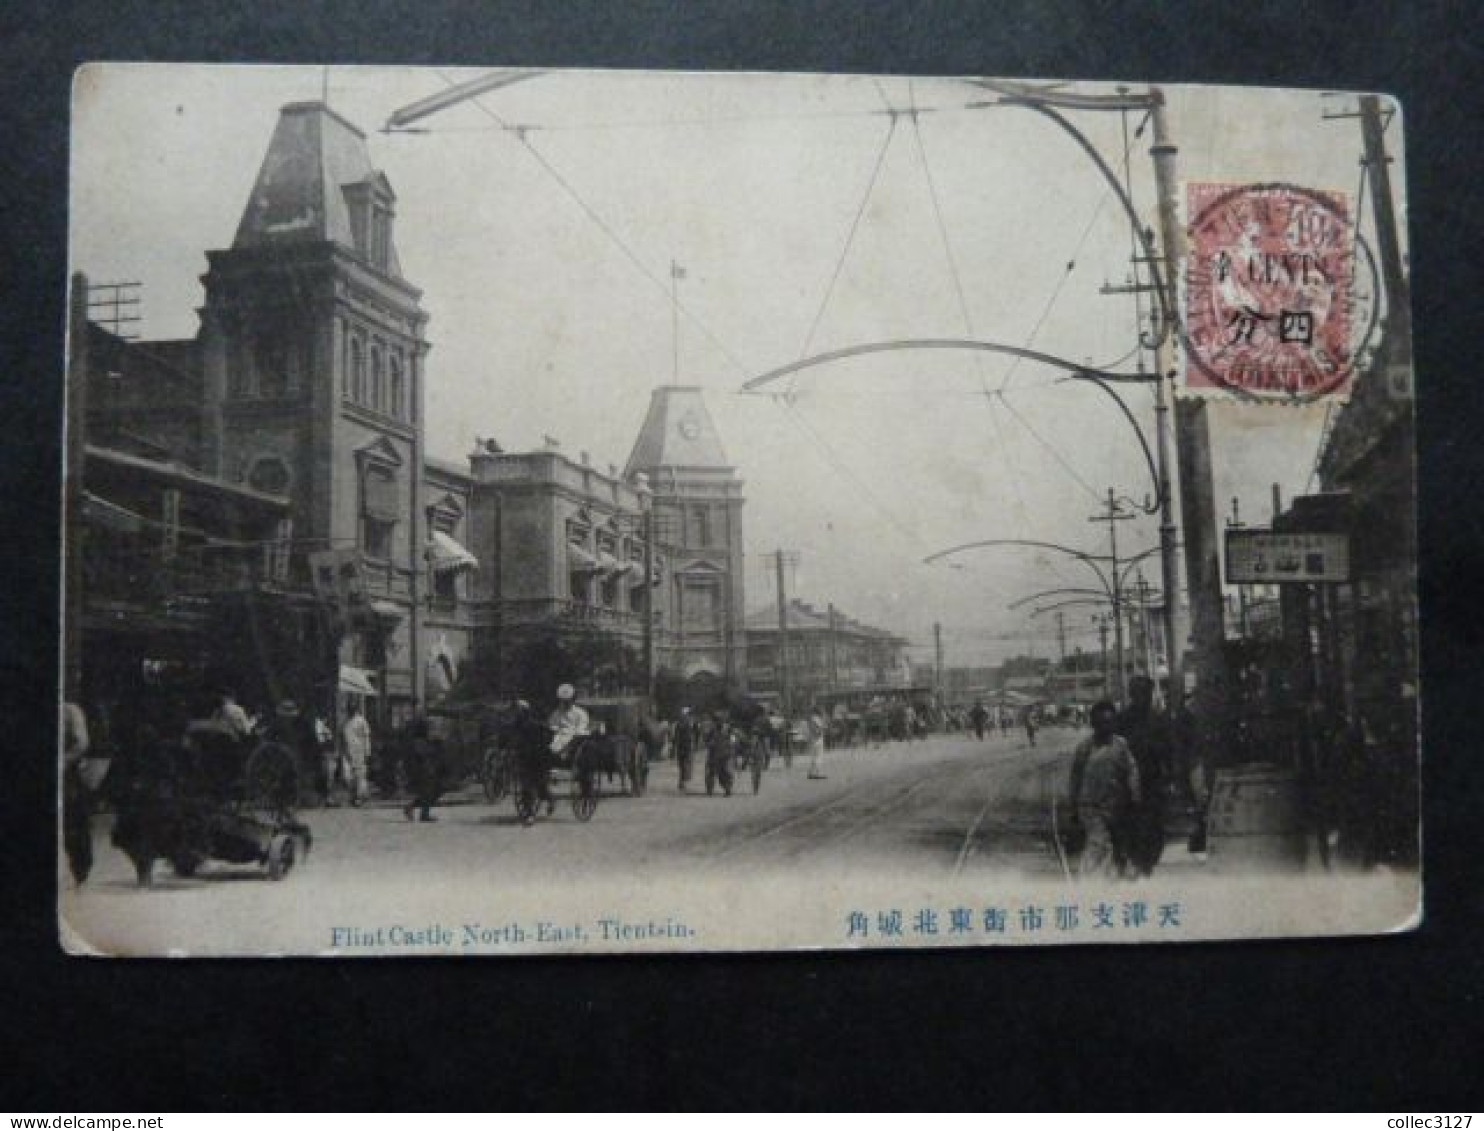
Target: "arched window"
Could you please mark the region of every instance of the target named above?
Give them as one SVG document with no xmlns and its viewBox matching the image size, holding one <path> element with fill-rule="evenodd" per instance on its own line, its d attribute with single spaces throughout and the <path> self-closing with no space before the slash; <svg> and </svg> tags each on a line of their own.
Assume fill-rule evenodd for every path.
<svg viewBox="0 0 1484 1131">
<path fill-rule="evenodd" d="M 350 344 L 349 354 L 350 374 L 350 397 L 353 402 L 360 403 L 364 397 L 365 365 L 363 348 L 359 337 L 353 337 Z"/>
<path fill-rule="evenodd" d="M 400 357 L 396 354 L 392 354 L 389 358 L 389 370 L 388 413 L 395 418 L 402 419 L 404 415 L 404 396 L 402 367 Z"/>
<path fill-rule="evenodd" d="M 352 371 L 351 352 L 353 337 L 350 327 L 346 326 L 343 332 L 341 357 L 342 363 L 342 396 L 348 398 L 351 394 L 351 375 Z"/>
<path fill-rule="evenodd" d="M 380 347 L 373 346 L 370 352 L 371 362 L 371 375 L 369 397 L 370 407 L 380 412 L 383 408 L 383 358 Z"/>
</svg>

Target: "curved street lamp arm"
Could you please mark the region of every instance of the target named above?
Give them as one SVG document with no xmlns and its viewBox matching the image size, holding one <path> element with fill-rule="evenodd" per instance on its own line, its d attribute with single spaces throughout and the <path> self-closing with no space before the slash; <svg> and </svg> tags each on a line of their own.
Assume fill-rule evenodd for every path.
<svg viewBox="0 0 1484 1131">
<path fill-rule="evenodd" d="M 1158 380 L 1157 376 L 1137 373 L 1119 373 L 1078 364 L 1046 353 L 1022 347 L 974 339 L 931 338 L 927 339 L 899 339 L 859 344 L 803 358 L 750 379 L 743 384 L 741 392 L 757 392 L 762 386 L 800 371 L 856 356 L 895 351 L 926 349 L 973 350 L 1012 355 L 1066 371 L 1074 379 L 1092 379 L 1105 382 L 1136 383 L 1151 383 Z"/>
<path fill-rule="evenodd" d="M 1105 596 L 1105 591 L 1088 588 L 1066 587 L 1046 590 L 1023 597 L 1007 605 L 1007 609 L 1012 611 L 1048 597 L 1071 594 L 1082 595 Z"/>
<path fill-rule="evenodd" d="M 1166 488 L 1162 483 L 1154 456 L 1144 432 L 1123 398 L 1105 381 L 1089 372 L 1082 377 L 1104 391 L 1114 402 L 1135 433 L 1138 439 L 1154 489 L 1151 504 L 1138 506 L 1146 514 L 1154 514 L 1160 510 Z"/>
<path fill-rule="evenodd" d="M 1125 587 L 1127 577 L 1133 568 L 1150 557 L 1160 552 L 1162 547 L 1156 545 L 1128 559 L 1123 560 L 1118 581 L 1120 590 Z M 1182 543 L 1176 542 L 1174 548 L 1178 548 Z"/>
<path fill-rule="evenodd" d="M 452 85 L 447 89 L 401 108 L 391 114 L 383 127 L 384 133 L 405 129 L 414 122 L 455 105 L 528 79 L 538 77 L 547 72 L 540 70 L 506 70 L 484 75 L 466 82 Z"/>
<path fill-rule="evenodd" d="M 1082 562 L 1092 570 L 1105 593 L 1111 598 L 1115 588 L 1097 563 L 1115 561 L 1111 556 L 1091 554 L 1054 543 L 1033 540 L 1015 539 L 989 539 L 963 544 L 940 551 L 923 559 L 924 564 L 929 564 L 953 554 L 972 549 L 1006 546 L 1012 546 L 1047 549 L 1065 554 Z"/>
<path fill-rule="evenodd" d="M 1111 606 L 1111 601 L 1106 597 L 1100 598 L 1085 598 L 1071 599 L 1036 608 L 1028 614 L 1031 619 L 1047 613 L 1071 607 L 1090 605 L 1104 607 Z"/>
</svg>

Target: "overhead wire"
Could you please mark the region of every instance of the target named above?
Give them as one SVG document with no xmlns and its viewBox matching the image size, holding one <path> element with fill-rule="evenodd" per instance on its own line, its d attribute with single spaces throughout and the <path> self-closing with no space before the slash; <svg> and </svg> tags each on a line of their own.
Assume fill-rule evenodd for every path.
<svg viewBox="0 0 1484 1131">
<path fill-rule="evenodd" d="M 479 126 L 426 126 L 404 127 L 391 132 L 411 134 L 488 134 L 519 131 L 544 133 L 589 132 L 741 125 L 760 123 L 823 120 L 838 120 L 884 116 L 894 111 L 872 108 L 868 109 L 767 114 L 721 115 L 691 118 L 639 119 L 624 121 L 553 122 L 548 123 L 508 122 L 503 125 Z M 950 114 L 979 112 L 980 108 L 969 104 L 922 107 L 919 113 Z"/>
<path fill-rule="evenodd" d="M 478 96 L 469 100 L 473 106 L 494 121 L 520 144 L 602 233 L 612 242 L 629 261 L 664 297 L 668 309 L 678 309 L 739 372 L 746 375 L 749 371 L 708 326 L 672 293 L 671 286 L 649 267 L 618 233 L 586 200 L 563 174 L 533 145 L 523 129 L 512 125 L 482 102 Z M 457 85 L 440 72 L 435 73 L 449 86 Z"/>
<path fill-rule="evenodd" d="M 807 333 L 799 355 L 801 359 L 807 357 L 816 333 L 828 306 L 875 186 L 897 127 L 898 117 L 893 113 L 889 120 L 889 126 L 876 157 L 867 183 L 851 222 L 843 245 L 837 257 L 825 292 Z"/>
<path fill-rule="evenodd" d="M 913 111 L 911 117 L 913 134 L 938 231 L 956 294 L 966 334 L 971 338 L 977 336 L 958 265 L 952 246 L 916 111 L 915 90 L 909 79 L 909 97 Z M 1004 429 L 995 410 L 984 373 L 982 356 L 975 354 L 974 363 L 984 401 L 988 409 L 997 447 L 1011 483 L 1022 533 L 1028 529 L 1029 518 L 1018 470 L 1010 454 Z"/>
<path fill-rule="evenodd" d="M 1056 461 L 1068 474 L 1081 487 L 1096 501 L 1101 501 L 1101 496 L 1076 470 L 1049 441 L 1044 438 L 1009 401 L 1002 398 L 1002 402 L 1007 410 L 1025 429 Z"/>
</svg>

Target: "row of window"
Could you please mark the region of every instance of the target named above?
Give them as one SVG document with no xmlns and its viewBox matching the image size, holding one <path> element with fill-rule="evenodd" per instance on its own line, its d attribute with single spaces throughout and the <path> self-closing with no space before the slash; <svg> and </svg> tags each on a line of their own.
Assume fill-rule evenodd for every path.
<svg viewBox="0 0 1484 1131">
<path fill-rule="evenodd" d="M 409 400 L 404 360 L 401 349 L 384 347 L 378 340 L 367 343 L 364 335 L 358 331 L 346 328 L 343 357 L 342 394 L 351 402 L 398 420 L 410 419 L 408 408 Z"/>
<path fill-rule="evenodd" d="M 725 522 L 724 510 L 720 515 L 714 512 L 718 509 L 704 504 L 697 504 L 679 510 L 663 506 L 657 514 L 661 538 L 671 539 L 683 545 L 698 548 L 705 548 L 726 544 L 723 530 Z"/>
</svg>

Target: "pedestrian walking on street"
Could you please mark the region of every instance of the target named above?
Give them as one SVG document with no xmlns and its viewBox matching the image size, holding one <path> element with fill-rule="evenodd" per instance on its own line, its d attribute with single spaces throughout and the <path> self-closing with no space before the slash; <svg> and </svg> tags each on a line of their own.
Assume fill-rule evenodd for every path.
<svg viewBox="0 0 1484 1131">
<path fill-rule="evenodd" d="M 1034 748 L 1036 744 L 1037 725 L 1034 710 L 1028 707 L 1023 714 L 1023 723 L 1028 741 L 1030 747 Z"/>
<path fill-rule="evenodd" d="M 67 701 L 62 708 L 63 805 L 64 845 L 71 873 L 79 886 L 87 880 L 93 866 L 93 851 L 91 826 L 92 808 L 92 792 L 83 776 L 82 761 L 91 746 L 85 714 L 79 705 Z"/>
<path fill-rule="evenodd" d="M 981 701 L 976 701 L 970 712 L 970 718 L 976 738 L 981 741 L 984 739 L 988 714 L 987 710 Z"/>
<path fill-rule="evenodd" d="M 672 739 L 678 768 L 678 792 L 687 793 L 693 770 L 694 757 L 698 741 L 697 725 L 688 708 L 683 708 L 679 719 L 675 725 Z"/>
<path fill-rule="evenodd" d="M 371 753 L 371 733 L 369 725 L 357 701 L 351 707 L 349 715 L 342 727 L 343 753 L 343 768 L 350 804 L 354 807 L 360 807 L 367 794 L 367 769 Z"/>
<path fill-rule="evenodd" d="M 435 822 L 438 818 L 430 814 L 431 807 L 436 804 L 441 792 L 441 761 L 438 747 L 431 737 L 429 723 L 425 716 L 419 715 L 409 724 L 405 755 L 413 798 L 403 809 L 406 820 L 413 821 L 415 813 L 422 822 Z"/>
<path fill-rule="evenodd" d="M 1127 743 L 1138 768 L 1142 798 L 1129 814 L 1128 845 L 1129 865 L 1135 875 L 1149 876 L 1163 853 L 1165 834 L 1164 810 L 1170 751 L 1170 735 L 1167 719 L 1153 707 L 1154 681 L 1147 676 L 1135 676 L 1129 684 L 1130 705 L 1118 716 L 1115 730 Z"/>
<path fill-rule="evenodd" d="M 816 708 L 809 715 L 806 720 L 806 733 L 810 756 L 808 779 L 823 780 L 828 776 L 824 773 L 826 722 L 822 712 Z"/>
<path fill-rule="evenodd" d="M 1077 874 L 1084 878 L 1119 878 L 1126 872 L 1129 817 L 1142 798 L 1138 766 L 1124 739 L 1115 733 L 1117 714 L 1114 704 L 1105 700 L 1096 704 L 1091 711 L 1092 734 L 1079 743 L 1074 753 L 1068 795 L 1083 845 Z"/>
</svg>

